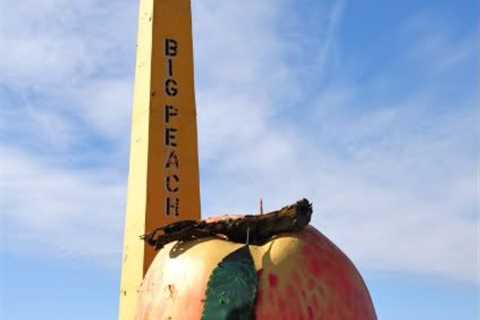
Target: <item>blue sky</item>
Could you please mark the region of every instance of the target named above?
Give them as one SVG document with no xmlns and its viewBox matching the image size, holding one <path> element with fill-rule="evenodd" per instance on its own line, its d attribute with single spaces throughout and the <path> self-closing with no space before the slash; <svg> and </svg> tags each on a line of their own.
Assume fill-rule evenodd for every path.
<svg viewBox="0 0 480 320">
<path fill-rule="evenodd" d="M 366 279 L 380 319 L 479 319 L 480 311 L 478 186 L 478 160 L 479 54 L 479 1 L 317 1 L 297 0 L 233 1 L 193 0 L 193 18 L 201 171 L 202 209 L 205 216 L 223 213 L 256 212 L 259 197 L 263 197 L 266 211 L 307 196 L 314 204 L 314 224 L 350 256 Z M 116 319 L 122 235 L 128 165 L 129 137 L 137 21 L 137 1 L 61 0 L 27 0 L 12 2 L 0 1 L 0 315 L 1 319 Z"/>
</svg>

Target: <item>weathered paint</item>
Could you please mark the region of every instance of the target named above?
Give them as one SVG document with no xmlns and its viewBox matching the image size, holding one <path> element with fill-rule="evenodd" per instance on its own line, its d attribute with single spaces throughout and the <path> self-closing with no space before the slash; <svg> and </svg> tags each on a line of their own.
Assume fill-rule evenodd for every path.
<svg viewBox="0 0 480 320">
<path fill-rule="evenodd" d="M 140 0 L 136 71 L 132 120 L 130 164 L 127 205 L 124 236 L 124 247 L 120 296 L 119 320 L 132 320 L 140 284 L 155 255 L 154 251 L 140 240 L 139 236 L 159 226 L 185 219 L 200 219 L 200 202 L 196 118 L 193 75 L 193 57 L 190 0 Z"/>
<path fill-rule="evenodd" d="M 359 273 L 351 262 L 329 239 L 311 226 L 301 232 L 282 235 L 261 246 L 249 246 L 257 270 L 258 284 L 255 312 L 258 320 L 270 319 L 274 320 L 287 319 L 364 320 L 376 320 L 374 308 L 368 291 Z M 208 281 L 211 273 L 222 259 L 243 245 L 217 239 L 203 240 L 183 244 L 170 243 L 161 250 L 154 261 L 146 276 L 140 292 L 138 309 L 135 320 L 200 319 L 202 313 Z M 172 286 L 176 290 L 174 295 L 170 294 Z"/>
</svg>

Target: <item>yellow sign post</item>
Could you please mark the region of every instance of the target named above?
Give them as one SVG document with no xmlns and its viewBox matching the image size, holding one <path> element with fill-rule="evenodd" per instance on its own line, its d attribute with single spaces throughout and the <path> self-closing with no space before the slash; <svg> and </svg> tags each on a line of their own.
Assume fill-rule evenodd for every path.
<svg viewBox="0 0 480 320">
<path fill-rule="evenodd" d="M 133 320 L 138 290 L 144 276 L 156 253 L 138 237 L 160 226 L 184 219 L 200 219 L 200 200 L 196 116 L 194 91 L 192 33 L 190 0 L 140 0 L 136 72 L 132 121 L 130 164 L 127 205 L 125 225 L 119 315 L 119 320 Z"/>
</svg>

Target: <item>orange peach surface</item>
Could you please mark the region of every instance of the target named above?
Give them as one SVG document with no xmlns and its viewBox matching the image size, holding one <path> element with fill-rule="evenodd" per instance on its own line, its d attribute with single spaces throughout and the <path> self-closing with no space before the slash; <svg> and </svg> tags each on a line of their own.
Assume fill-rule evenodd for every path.
<svg viewBox="0 0 480 320">
<path fill-rule="evenodd" d="M 375 320 L 376 316 L 368 291 L 359 273 L 347 257 L 329 240 L 313 227 L 307 227 L 303 232 L 283 234 L 261 246 L 250 245 L 250 249 L 257 271 L 259 281 L 255 311 L 256 319 L 270 319 L 274 320 L 291 319 L 358 320 Z M 159 252 L 147 273 L 140 289 L 136 320 L 190 320 L 201 319 L 208 280 L 211 273 L 222 259 L 243 245 L 217 239 L 206 239 L 183 244 L 170 243 Z"/>
</svg>

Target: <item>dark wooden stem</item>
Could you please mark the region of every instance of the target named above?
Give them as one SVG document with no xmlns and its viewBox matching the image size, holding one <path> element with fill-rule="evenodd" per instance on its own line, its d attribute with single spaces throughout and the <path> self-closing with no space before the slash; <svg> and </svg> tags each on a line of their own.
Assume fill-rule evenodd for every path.
<svg viewBox="0 0 480 320">
<path fill-rule="evenodd" d="M 278 234 L 289 232 L 297 232 L 301 230 L 310 223 L 312 211 L 312 205 L 308 200 L 304 199 L 276 211 L 261 215 L 248 215 L 238 218 L 227 218 L 215 221 L 201 221 L 187 220 L 174 223 L 158 228 L 142 237 L 148 244 L 153 246 L 158 250 L 168 243 L 174 241 L 190 241 L 202 238 L 212 237 L 216 237 L 235 242 L 246 243 L 248 237 L 249 244 L 262 244 Z"/>
</svg>

